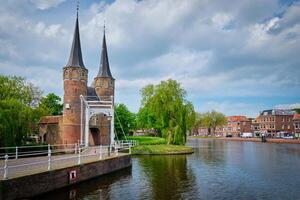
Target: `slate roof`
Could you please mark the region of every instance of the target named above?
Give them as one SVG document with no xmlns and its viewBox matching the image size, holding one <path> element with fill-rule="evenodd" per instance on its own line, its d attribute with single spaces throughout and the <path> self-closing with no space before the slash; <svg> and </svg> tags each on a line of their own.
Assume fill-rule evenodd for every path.
<svg viewBox="0 0 300 200">
<path fill-rule="evenodd" d="M 106 41 L 105 33 L 105 29 L 104 32 L 102 46 L 101 55 L 100 66 L 99 71 L 97 77 L 108 77 L 113 78 L 110 70 L 108 57 Z"/>
<path fill-rule="evenodd" d="M 94 87 L 87 87 L 87 100 L 99 100 L 99 97 L 97 95 Z"/>
<path fill-rule="evenodd" d="M 69 59 L 67 64 L 66 67 L 80 67 L 85 68 L 82 57 L 81 45 L 80 41 L 79 24 L 78 20 L 78 16 L 77 15 L 76 21 L 74 33 L 72 45 Z"/>
<path fill-rule="evenodd" d="M 268 110 L 263 110 L 260 115 L 292 115 L 296 112 L 292 110 L 291 110 L 275 109 L 272 109 Z"/>
</svg>

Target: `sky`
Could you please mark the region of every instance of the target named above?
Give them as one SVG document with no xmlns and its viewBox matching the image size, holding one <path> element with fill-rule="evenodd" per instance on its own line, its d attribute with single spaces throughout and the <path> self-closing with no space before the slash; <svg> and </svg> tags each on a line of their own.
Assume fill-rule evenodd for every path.
<svg viewBox="0 0 300 200">
<path fill-rule="evenodd" d="M 100 61 L 100 54 L 104 20 L 106 25 L 106 36 L 111 70 L 116 82 L 116 101 L 127 105 L 131 111 L 137 112 L 140 105 L 140 89 L 148 84 L 156 84 L 163 80 L 176 79 L 187 92 L 187 99 L 193 103 L 196 111 L 203 112 L 214 110 L 230 115 L 244 115 L 255 118 L 263 109 L 300 107 L 300 2 L 289 0 L 141 0 L 120 0 L 112 1 L 80 0 L 79 20 L 82 51 L 84 63 L 89 72 L 89 86 L 98 72 Z M 68 61 L 73 35 L 76 16 L 76 0 L 2 0 L 0 10 L 0 74 L 22 76 L 42 89 L 45 95 L 51 91 L 63 97 L 62 69 Z"/>
</svg>

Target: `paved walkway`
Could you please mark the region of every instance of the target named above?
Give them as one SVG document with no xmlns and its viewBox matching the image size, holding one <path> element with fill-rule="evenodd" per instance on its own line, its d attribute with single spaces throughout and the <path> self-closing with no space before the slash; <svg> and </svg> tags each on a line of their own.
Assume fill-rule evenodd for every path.
<svg viewBox="0 0 300 200">
<path fill-rule="evenodd" d="M 12 178 L 24 176 L 37 173 L 48 171 L 48 156 L 39 156 L 41 157 L 36 157 L 16 159 L 12 159 L 8 160 L 8 172 L 7 176 L 9 179 Z M 51 170 L 69 167 L 77 165 L 79 158 L 78 154 L 66 154 L 60 155 L 51 156 Z M 81 164 L 92 162 L 100 160 L 100 156 L 99 149 L 88 149 L 81 153 Z M 106 159 L 111 157 L 115 157 L 120 155 L 124 155 L 127 153 L 116 153 L 112 152 L 110 156 L 108 154 L 108 150 L 103 148 L 102 153 L 102 159 Z M 0 180 L 3 180 L 4 173 L 4 169 L 2 169 L 4 166 L 4 160 L 0 160 Z"/>
</svg>

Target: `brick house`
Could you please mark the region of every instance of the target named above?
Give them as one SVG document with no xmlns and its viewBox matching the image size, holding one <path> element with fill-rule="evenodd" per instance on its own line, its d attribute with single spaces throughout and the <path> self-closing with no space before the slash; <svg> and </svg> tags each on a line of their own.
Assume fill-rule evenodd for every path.
<svg viewBox="0 0 300 200">
<path fill-rule="evenodd" d="M 294 130 L 294 136 L 298 138 L 300 137 L 300 114 L 294 114 L 293 118 Z"/>
<path fill-rule="evenodd" d="M 260 125 L 258 117 L 256 118 L 249 119 L 251 120 L 251 131 L 254 135 L 255 137 L 259 137 L 261 136 L 260 131 Z"/>
<path fill-rule="evenodd" d="M 228 116 L 227 119 L 227 126 L 226 124 L 223 128 L 223 132 L 224 136 L 229 135 L 233 135 L 231 136 L 237 137 L 241 135 L 242 133 L 251 132 L 251 120 L 249 119 L 245 116 Z"/>
<path fill-rule="evenodd" d="M 261 112 L 258 118 L 260 125 L 260 131 L 265 133 L 270 137 L 277 137 L 284 136 L 281 134 L 293 133 L 294 131 L 293 116 L 294 118 L 294 111 L 288 110 L 272 109 L 270 110 L 265 110 Z"/>
</svg>

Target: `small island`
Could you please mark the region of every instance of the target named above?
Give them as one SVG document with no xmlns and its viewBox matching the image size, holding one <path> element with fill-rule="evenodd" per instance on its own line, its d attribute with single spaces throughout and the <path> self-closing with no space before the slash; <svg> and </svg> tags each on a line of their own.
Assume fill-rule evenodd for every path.
<svg viewBox="0 0 300 200">
<path fill-rule="evenodd" d="M 136 155 L 172 155 L 185 154 L 189 154 L 193 153 L 193 149 L 190 147 L 185 146 L 181 145 L 168 145 L 166 139 L 158 137 L 142 136 L 129 136 L 126 138 L 130 140 L 134 140 L 138 141 L 139 145 L 131 148 L 131 154 Z"/>
<path fill-rule="evenodd" d="M 131 149 L 131 154 L 134 155 L 172 155 L 185 154 L 189 154 L 193 153 L 193 151 L 191 147 L 184 146 L 180 145 L 138 145 L 140 146 L 136 146 Z"/>
</svg>

